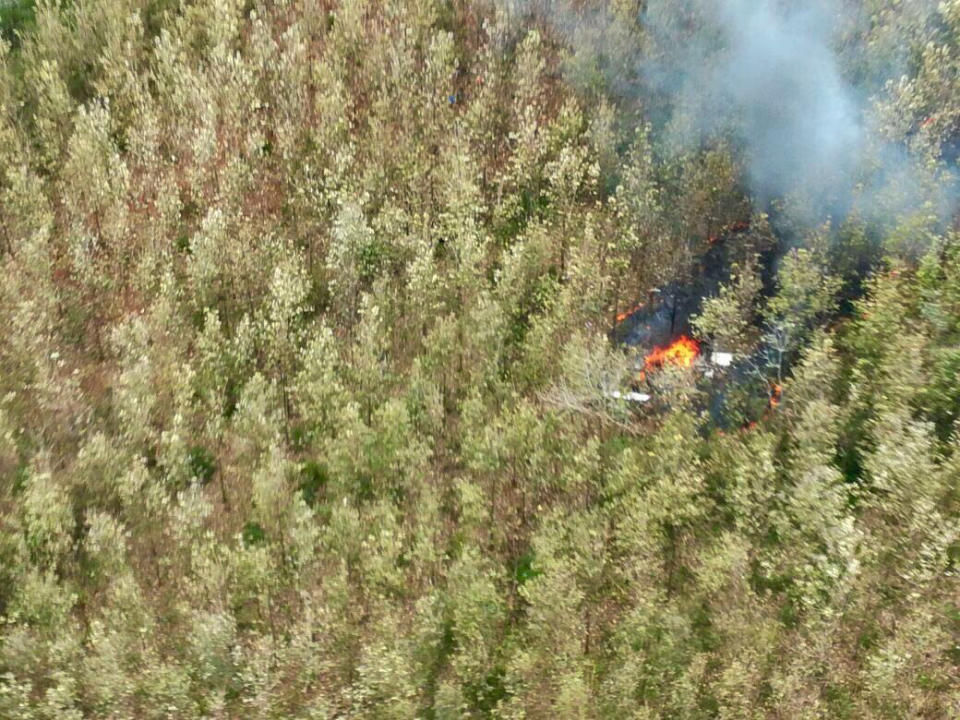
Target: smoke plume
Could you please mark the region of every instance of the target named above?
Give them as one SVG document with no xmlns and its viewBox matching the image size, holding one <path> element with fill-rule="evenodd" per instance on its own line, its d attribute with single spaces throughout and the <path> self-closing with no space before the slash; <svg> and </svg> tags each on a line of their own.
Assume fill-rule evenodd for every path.
<svg viewBox="0 0 960 720">
<path fill-rule="evenodd" d="M 732 129 L 743 144 L 751 187 L 762 200 L 788 194 L 796 188 L 820 188 L 817 194 L 824 199 L 835 197 L 856 166 L 863 149 L 864 133 L 856 97 L 844 82 L 829 43 L 829 16 L 814 3 L 799 10 L 779 10 L 771 2 L 763 0 L 724 0 L 716 4 L 715 27 L 720 47 L 713 53 L 703 50 L 695 54 L 708 61 L 699 67 L 682 67 L 686 60 L 680 55 L 680 67 L 685 77 L 680 92 L 683 112 L 692 113 L 695 129 L 705 134 Z"/>
<path fill-rule="evenodd" d="M 820 0 L 651 0 L 635 3 L 637 33 L 630 48 L 617 28 L 625 19 L 609 10 L 584 10 L 582 4 L 544 0 L 511 4 L 542 15 L 567 38 L 576 57 L 602 58 L 607 88 L 627 99 L 646 104 L 666 146 L 684 152 L 722 139 L 733 142 L 743 160 L 748 187 L 761 205 L 786 197 L 813 222 L 839 218 L 854 210 L 867 220 L 890 221 L 919 209 L 944 218 L 953 211 L 952 171 L 908 150 L 905 142 L 891 140 L 877 130 L 871 94 L 900 72 L 895 59 L 884 69 L 853 81 L 843 75 L 839 52 L 844 33 L 853 34 L 862 20 L 852 9 L 859 4 Z"/>
</svg>

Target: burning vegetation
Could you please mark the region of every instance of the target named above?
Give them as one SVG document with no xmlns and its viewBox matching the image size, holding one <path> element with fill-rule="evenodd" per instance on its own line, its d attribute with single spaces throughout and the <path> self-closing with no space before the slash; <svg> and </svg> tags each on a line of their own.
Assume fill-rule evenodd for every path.
<svg viewBox="0 0 960 720">
<path fill-rule="evenodd" d="M 960 188 L 935 189 L 940 166 L 960 178 L 960 2 L 782 2 L 778 0 L 528 0 L 482 2 L 0 0 L 0 612 L 0 719 L 214 717 L 428 718 L 960 718 L 960 492 Z M 891 83 L 866 71 L 897 66 Z M 915 152 L 919 173 L 898 172 Z M 855 164 L 859 136 L 871 156 Z"/>
<path fill-rule="evenodd" d="M 774 409 L 780 405 L 782 394 L 782 385 L 774 382 L 770 384 L 769 397 L 769 408 Z"/>
<path fill-rule="evenodd" d="M 644 359 L 644 373 L 660 369 L 666 365 L 670 365 L 683 368 L 688 368 L 692 367 L 700 352 L 700 346 L 697 341 L 685 335 L 682 335 L 665 347 L 655 347 Z"/>
<path fill-rule="evenodd" d="M 632 306 L 628 309 L 618 313 L 614 322 L 618 325 L 622 323 L 630 317 L 641 310 L 644 306 L 644 303 L 639 303 Z"/>
</svg>

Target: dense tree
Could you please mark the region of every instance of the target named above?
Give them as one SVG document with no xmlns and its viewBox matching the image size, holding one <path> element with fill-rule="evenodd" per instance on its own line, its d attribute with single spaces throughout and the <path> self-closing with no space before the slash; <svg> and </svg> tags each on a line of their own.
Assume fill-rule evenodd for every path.
<svg viewBox="0 0 960 720">
<path fill-rule="evenodd" d="M 959 148 L 960 4 L 877 0 L 836 4 L 827 49 L 858 99 L 863 136 L 849 188 L 809 186 L 798 170 L 779 194 L 762 192 L 745 119 L 708 101 L 723 101 L 723 51 L 721 4 L 699 0 L 523 1 L 0 0 L 0 718 L 950 718 L 960 713 L 958 566 L 960 559 L 960 250 L 951 180 Z M 700 343 L 688 362 L 646 361 L 645 354 L 684 331 Z M 657 324 L 671 310 L 672 335 L 624 346 L 621 321 Z"/>
</svg>

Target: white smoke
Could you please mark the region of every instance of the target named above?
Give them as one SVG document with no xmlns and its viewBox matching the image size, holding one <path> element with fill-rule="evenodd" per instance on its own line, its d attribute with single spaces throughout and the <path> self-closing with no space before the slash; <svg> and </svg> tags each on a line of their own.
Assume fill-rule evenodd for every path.
<svg viewBox="0 0 960 720">
<path fill-rule="evenodd" d="M 892 220 L 925 204 L 944 218 L 953 211 L 952 172 L 931 166 L 928 158 L 914 158 L 903 143 L 893 143 L 874 130 L 870 92 L 883 87 L 884 81 L 902 68 L 896 63 L 874 71 L 866 88 L 845 76 L 839 53 L 843 33 L 858 27 L 861 3 L 825 0 L 653 0 L 638 3 L 633 47 L 624 46 L 625 35 L 617 29 L 625 20 L 603 6 L 559 0 L 511 0 L 512 12 L 534 14 L 552 24 L 571 46 L 575 57 L 602 58 L 607 88 L 628 102 L 635 101 L 661 126 L 661 136 L 667 146 L 686 151 L 720 140 L 732 142 L 741 155 L 752 195 L 762 204 L 785 197 L 806 210 L 810 222 L 836 219 L 853 210 L 866 219 Z M 936 6 L 931 2 L 918 4 L 932 13 Z"/>
</svg>

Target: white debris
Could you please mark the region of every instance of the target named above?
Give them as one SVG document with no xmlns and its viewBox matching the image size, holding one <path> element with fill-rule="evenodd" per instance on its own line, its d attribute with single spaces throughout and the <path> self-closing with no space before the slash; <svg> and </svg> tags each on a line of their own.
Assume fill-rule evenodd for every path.
<svg viewBox="0 0 960 720">
<path fill-rule="evenodd" d="M 711 359 L 714 364 L 723 367 L 729 367 L 733 362 L 734 357 L 732 353 L 718 351 L 713 353 Z"/>
<path fill-rule="evenodd" d="M 651 401 L 651 396 L 645 393 L 633 392 L 622 393 L 615 390 L 607 393 L 607 396 L 613 399 L 623 399 L 629 402 L 644 403 Z"/>
</svg>

